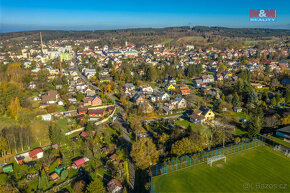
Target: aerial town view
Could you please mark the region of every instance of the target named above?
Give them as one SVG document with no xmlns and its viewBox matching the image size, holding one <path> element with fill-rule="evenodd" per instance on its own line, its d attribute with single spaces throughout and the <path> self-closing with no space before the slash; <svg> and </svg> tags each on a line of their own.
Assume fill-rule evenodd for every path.
<svg viewBox="0 0 290 193">
<path fill-rule="evenodd" d="M 245 1 L 241 2 L 208 0 L 199 2 L 185 0 L 151 1 L 85 1 L 65 0 L 38 1 L 2 0 L 0 4 L 0 193 L 127 193 L 266 192 L 290 192 L 290 18 L 290 1 Z"/>
</svg>

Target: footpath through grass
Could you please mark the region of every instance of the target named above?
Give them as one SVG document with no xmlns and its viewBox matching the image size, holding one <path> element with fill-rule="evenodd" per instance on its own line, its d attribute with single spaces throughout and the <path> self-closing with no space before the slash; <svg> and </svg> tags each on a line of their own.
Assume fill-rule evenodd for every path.
<svg viewBox="0 0 290 193">
<path fill-rule="evenodd" d="M 205 163 L 187 168 L 174 172 L 153 178 L 154 188 L 156 193 L 165 192 L 290 192 L 290 159 L 266 146 L 260 146 L 255 148 L 250 149 L 227 156 L 227 162 L 222 161 L 214 162 L 212 168 Z"/>
</svg>

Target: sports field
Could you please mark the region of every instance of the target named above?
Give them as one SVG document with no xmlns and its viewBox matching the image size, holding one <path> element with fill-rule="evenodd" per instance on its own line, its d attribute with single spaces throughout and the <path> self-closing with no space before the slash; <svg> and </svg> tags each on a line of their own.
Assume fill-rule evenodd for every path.
<svg viewBox="0 0 290 193">
<path fill-rule="evenodd" d="M 165 192 L 290 192 L 290 159 L 266 146 L 258 146 L 258 147 L 250 149 L 227 156 L 227 161 L 226 163 L 222 160 L 213 163 L 213 167 L 212 168 L 205 163 L 187 168 L 167 174 L 159 176 L 153 178 L 154 188 L 156 193 Z"/>
</svg>

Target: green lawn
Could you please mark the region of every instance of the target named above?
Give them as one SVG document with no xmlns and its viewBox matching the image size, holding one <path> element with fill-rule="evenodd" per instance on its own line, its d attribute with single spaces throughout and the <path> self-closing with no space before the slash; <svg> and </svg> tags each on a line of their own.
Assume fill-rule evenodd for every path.
<svg viewBox="0 0 290 193">
<path fill-rule="evenodd" d="M 242 130 L 238 128 L 236 128 L 235 133 L 236 135 L 241 136 L 247 133 L 247 131 Z"/>
<path fill-rule="evenodd" d="M 279 153 L 274 151 L 268 147 L 264 146 L 260 146 L 255 148 L 250 149 L 227 156 L 227 162 L 219 161 L 214 163 L 212 168 L 205 163 L 160 176 L 154 177 L 153 180 L 155 192 L 233 192 L 290 192 L 290 159 Z"/>
<path fill-rule="evenodd" d="M 201 36 L 184 36 L 186 37 L 179 38 L 178 41 L 200 41 L 205 40 L 205 38 Z"/>
<path fill-rule="evenodd" d="M 191 123 L 190 121 L 186 120 L 176 120 L 175 124 L 179 126 L 182 126 L 186 128 L 189 126 L 187 125 L 191 125 L 193 131 L 197 131 L 199 130 L 200 132 L 207 131 L 208 129 L 205 125 L 198 123 Z"/>
<path fill-rule="evenodd" d="M 168 39 L 167 39 L 161 42 L 161 44 L 166 44 L 171 42 L 175 39 L 170 38 Z"/>
</svg>

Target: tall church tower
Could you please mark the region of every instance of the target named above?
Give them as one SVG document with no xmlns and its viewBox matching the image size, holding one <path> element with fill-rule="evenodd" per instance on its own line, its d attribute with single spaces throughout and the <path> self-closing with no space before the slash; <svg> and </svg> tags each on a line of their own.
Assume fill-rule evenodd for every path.
<svg viewBox="0 0 290 193">
<path fill-rule="evenodd" d="M 41 51 L 43 55 L 43 48 L 42 35 L 40 31 L 40 37 L 41 47 Z"/>
</svg>

